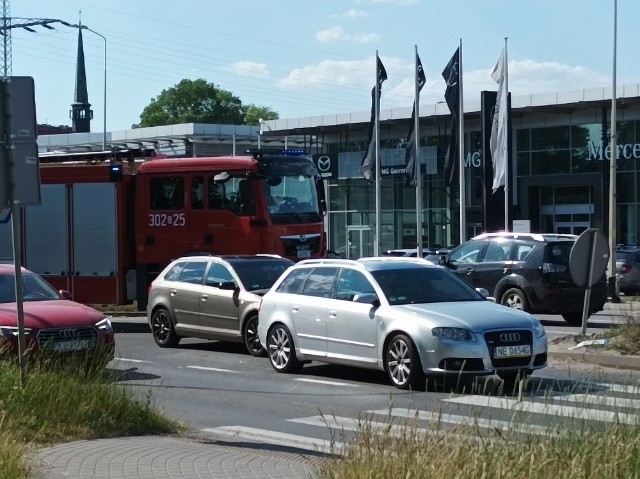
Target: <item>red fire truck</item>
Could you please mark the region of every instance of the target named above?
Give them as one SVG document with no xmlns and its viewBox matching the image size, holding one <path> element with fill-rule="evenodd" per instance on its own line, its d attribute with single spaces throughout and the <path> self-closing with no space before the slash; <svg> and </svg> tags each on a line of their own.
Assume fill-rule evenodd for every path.
<svg viewBox="0 0 640 479">
<path fill-rule="evenodd" d="M 311 158 L 296 152 L 256 150 L 244 157 L 140 158 L 141 150 L 129 150 L 118 153 L 40 154 L 42 205 L 22 208 L 22 237 L 23 265 L 41 275 L 58 288 L 69 290 L 76 301 L 91 304 L 126 304 L 136 300 L 140 310 L 146 308 L 148 285 L 161 269 L 174 258 L 194 253 L 235 254 L 272 253 L 296 260 L 326 256 L 326 239 L 324 221 L 326 206 L 323 183 Z M 0 230 L 0 243 L 9 236 Z"/>
</svg>

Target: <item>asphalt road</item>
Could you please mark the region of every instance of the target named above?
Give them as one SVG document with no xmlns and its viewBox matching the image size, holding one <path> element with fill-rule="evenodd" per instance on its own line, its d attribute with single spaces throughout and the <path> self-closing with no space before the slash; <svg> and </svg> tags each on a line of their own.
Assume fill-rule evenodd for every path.
<svg viewBox="0 0 640 479">
<path fill-rule="evenodd" d="M 637 385 L 628 386 L 629 379 L 623 374 L 598 375 L 562 368 L 548 368 L 534 373 L 527 387 L 520 395 L 511 391 L 504 395 L 501 380 L 491 378 L 462 382 L 454 392 L 445 391 L 440 384 L 429 384 L 426 392 L 399 391 L 391 386 L 383 372 L 314 363 L 305 366 L 299 374 L 277 374 L 265 358 L 255 358 L 245 353 L 242 345 L 187 339 L 174 349 L 162 349 L 155 345 L 144 318 L 131 321 L 116 321 L 116 358 L 109 366 L 117 375 L 120 382 L 144 400 L 148 398 L 169 416 L 187 425 L 191 435 L 201 437 L 224 434 L 306 449 L 326 449 L 332 441 L 342 442 L 349 439 L 359 420 L 365 417 L 384 424 L 390 416 L 396 421 L 419 414 L 423 425 L 436 420 L 437 428 L 475 424 L 488 431 L 513 428 L 513 418 L 522 415 L 522 420 L 535 429 L 559 426 L 558 414 L 570 421 L 576 421 L 574 414 L 597 425 L 612 420 L 613 409 L 605 405 L 622 395 L 625 401 L 624 418 L 640 417 L 640 396 Z M 540 316 L 550 338 L 579 332 L 581 327 L 569 326 L 558 316 Z M 624 319 L 599 313 L 590 320 L 589 332 L 611 327 Z M 587 398 L 605 396 L 604 405 L 585 412 Z M 523 403 L 533 404 L 519 411 Z"/>
</svg>

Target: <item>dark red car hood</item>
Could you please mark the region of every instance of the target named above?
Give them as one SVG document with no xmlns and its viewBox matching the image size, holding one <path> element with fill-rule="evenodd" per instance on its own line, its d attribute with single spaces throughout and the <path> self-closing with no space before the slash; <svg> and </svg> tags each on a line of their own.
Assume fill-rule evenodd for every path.
<svg viewBox="0 0 640 479">
<path fill-rule="evenodd" d="M 92 308 L 79 303 L 67 300 L 49 300 L 45 301 L 32 301 L 23 303 L 24 315 L 26 328 L 40 329 L 64 327 L 93 326 L 106 316 L 104 314 Z M 0 304 L 0 326 L 17 326 L 17 315 L 16 302 L 12 303 L 4 303 Z"/>
</svg>

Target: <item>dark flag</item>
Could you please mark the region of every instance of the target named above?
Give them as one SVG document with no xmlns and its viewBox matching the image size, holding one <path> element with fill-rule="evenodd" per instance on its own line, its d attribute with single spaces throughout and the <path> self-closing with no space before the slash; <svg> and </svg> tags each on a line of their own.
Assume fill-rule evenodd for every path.
<svg viewBox="0 0 640 479">
<path fill-rule="evenodd" d="M 405 156 L 406 174 L 406 185 L 415 185 L 416 181 L 415 164 L 416 166 L 416 151 L 415 124 L 416 104 L 419 104 L 419 93 L 426 82 L 425 74 L 419 57 L 416 52 L 416 70 L 415 74 L 416 88 L 416 96 L 413 106 L 410 127 L 406 144 Z"/>
<path fill-rule="evenodd" d="M 362 164 L 363 176 L 370 182 L 375 175 L 374 172 L 376 158 L 375 157 L 376 134 L 377 130 L 376 125 L 379 120 L 376 115 L 379 111 L 380 95 L 382 84 L 387 78 L 387 73 L 385 68 L 377 54 L 376 53 L 377 75 L 378 101 L 376 106 L 376 86 L 372 90 L 372 103 L 369 141 L 367 151 L 363 159 Z"/>
<path fill-rule="evenodd" d="M 444 176 L 446 183 L 450 186 L 455 184 L 458 171 L 458 167 L 459 159 L 458 150 L 459 99 L 460 84 L 459 51 L 459 47 L 452 57 L 442 73 L 446 83 L 445 99 L 451 113 L 451 123 L 449 143 L 446 153 L 444 165 Z"/>
</svg>

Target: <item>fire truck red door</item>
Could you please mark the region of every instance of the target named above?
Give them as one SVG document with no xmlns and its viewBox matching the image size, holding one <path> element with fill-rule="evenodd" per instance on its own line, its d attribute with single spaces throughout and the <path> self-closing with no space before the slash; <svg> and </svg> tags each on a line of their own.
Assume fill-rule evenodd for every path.
<svg viewBox="0 0 640 479">
<path fill-rule="evenodd" d="M 260 252 L 260 236 L 250 230 L 250 222 L 255 210 L 252 181 L 246 178 L 232 177 L 220 182 L 215 175 L 211 175 L 206 178 L 194 176 L 192 183 L 192 192 L 191 207 L 189 218 L 190 244 L 192 251 L 212 252 L 218 254 L 251 254 Z M 197 193 L 202 180 L 206 188 L 204 197 L 201 202 Z"/>
</svg>

